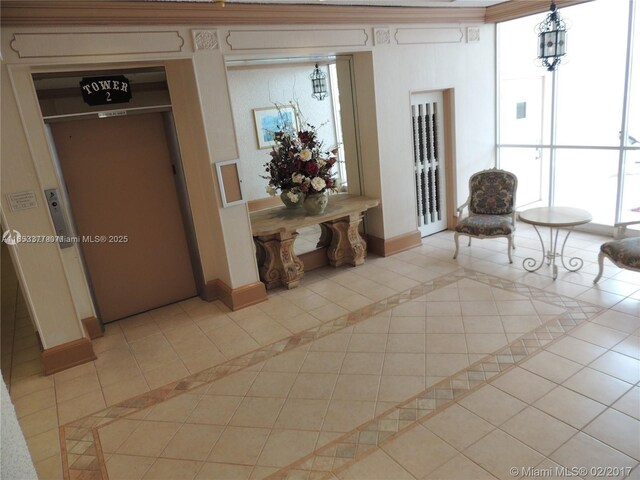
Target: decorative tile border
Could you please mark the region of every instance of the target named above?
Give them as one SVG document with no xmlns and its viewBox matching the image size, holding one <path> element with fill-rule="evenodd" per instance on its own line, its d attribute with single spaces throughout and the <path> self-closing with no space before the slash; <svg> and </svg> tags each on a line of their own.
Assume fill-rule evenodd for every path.
<svg viewBox="0 0 640 480">
<path fill-rule="evenodd" d="M 222 378 L 239 371 L 368 319 L 380 313 L 463 279 L 473 280 L 565 308 L 567 312 L 549 321 L 529 334 L 525 334 L 496 353 L 487 356 L 474 364 L 382 414 L 300 460 L 271 475 L 271 479 L 314 479 L 324 478 L 373 452 L 393 436 L 440 410 L 503 371 L 515 365 L 553 340 L 604 309 L 593 305 L 467 269 L 459 269 L 452 273 L 424 283 L 317 326 L 159 388 L 132 398 L 60 427 L 61 451 L 64 480 L 108 480 L 98 433 L 99 428 L 149 407 Z"/>
</svg>

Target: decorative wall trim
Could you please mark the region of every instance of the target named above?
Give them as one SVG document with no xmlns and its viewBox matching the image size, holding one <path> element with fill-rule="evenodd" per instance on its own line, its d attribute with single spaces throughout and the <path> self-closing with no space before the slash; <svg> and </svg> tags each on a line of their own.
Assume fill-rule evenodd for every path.
<svg viewBox="0 0 640 480">
<path fill-rule="evenodd" d="M 20 58 L 93 56 L 114 55 L 160 53 L 174 53 L 181 52 L 184 44 L 184 40 L 177 31 L 146 31 L 143 36 L 137 32 L 85 32 L 15 33 L 10 45 Z"/>
<path fill-rule="evenodd" d="M 192 30 L 193 43 L 194 45 L 194 50 L 211 50 L 218 49 L 219 47 L 217 31 L 213 30 Z"/>
<path fill-rule="evenodd" d="M 97 358 L 93 350 L 91 342 L 88 338 L 83 338 L 47 349 L 42 352 L 42 357 L 45 375 L 49 375 L 63 370 L 95 360 Z"/>
<path fill-rule="evenodd" d="M 104 336 L 103 328 L 99 321 L 96 317 L 92 316 L 81 320 L 84 327 L 86 333 L 91 340 Z"/>
<path fill-rule="evenodd" d="M 349 47 L 366 46 L 369 37 L 365 29 L 294 29 L 290 30 L 230 30 L 226 40 L 232 51 L 247 50 L 260 50 L 286 48 L 304 49 L 309 48 L 334 47 Z"/>
<path fill-rule="evenodd" d="M 486 8 L 485 23 L 497 23 L 515 19 L 539 13 L 548 11 L 550 2 L 542 2 L 538 0 L 512 0 L 507 2 L 491 6 Z M 558 8 L 589 2 L 590 0 L 555 0 L 555 3 Z"/>
<path fill-rule="evenodd" d="M 388 239 L 383 239 L 370 235 L 367 238 L 368 246 L 368 250 L 373 253 L 380 256 L 385 257 L 419 246 L 422 243 L 420 233 L 417 229 L 416 231 L 405 234 Z"/>
<path fill-rule="evenodd" d="M 253 305 L 268 300 L 265 285 L 261 282 L 257 282 L 234 289 L 230 287 L 220 279 L 216 279 L 207 283 L 205 287 L 205 300 L 210 302 L 218 299 L 233 311 Z"/>
<path fill-rule="evenodd" d="M 480 42 L 480 28 L 476 27 L 467 27 L 467 33 L 466 35 L 467 43 L 476 43 Z"/>
<path fill-rule="evenodd" d="M 380 45 L 391 44 L 391 34 L 389 28 L 374 28 L 374 45 Z"/>
<path fill-rule="evenodd" d="M 315 24 L 320 25 L 401 24 L 484 23 L 485 8 L 435 8 L 340 6 L 331 5 L 251 4 L 227 3 L 223 9 L 218 2 L 148 2 L 77 0 L 3 0 L 0 5 L 1 10 L 0 19 L 2 25 L 47 26 L 88 25 L 196 25 L 200 27 L 210 25 L 304 25 Z"/>
<path fill-rule="evenodd" d="M 397 43 L 401 45 L 406 44 L 422 44 L 445 43 L 461 43 L 464 36 L 462 28 L 434 28 L 428 27 L 426 28 L 400 28 L 396 30 L 395 37 Z"/>
</svg>

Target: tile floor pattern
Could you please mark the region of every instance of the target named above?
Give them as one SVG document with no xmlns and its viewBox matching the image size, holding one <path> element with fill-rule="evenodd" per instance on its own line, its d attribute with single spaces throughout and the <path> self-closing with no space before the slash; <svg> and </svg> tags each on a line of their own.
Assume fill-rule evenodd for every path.
<svg viewBox="0 0 640 480">
<path fill-rule="evenodd" d="M 580 273 L 562 273 L 554 283 L 544 268 L 536 275 L 522 271 L 522 258 L 540 254 L 532 229 L 519 228 L 513 266 L 507 263 L 503 243 L 494 240 L 476 241 L 452 262 L 452 239 L 449 231 L 424 239 L 423 246 L 386 259 L 371 257 L 357 269 L 324 269 L 307 275 L 299 289 L 272 294 L 268 302 L 238 312 L 193 300 L 109 325 L 105 336 L 95 342 L 98 361 L 48 377 L 35 376 L 12 385 L 11 394 L 41 478 L 98 478 L 267 478 L 513 478 L 533 472 L 509 473 L 508 468 L 597 467 L 634 468 L 627 478 L 640 478 L 640 275 L 607 266 L 600 286 L 592 286 L 597 248 L 604 238 L 575 232 L 569 243 L 587 263 Z"/>
</svg>

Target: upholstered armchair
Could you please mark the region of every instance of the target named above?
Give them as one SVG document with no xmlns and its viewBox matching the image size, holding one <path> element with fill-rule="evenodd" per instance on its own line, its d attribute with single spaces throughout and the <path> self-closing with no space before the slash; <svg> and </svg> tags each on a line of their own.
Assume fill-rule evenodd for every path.
<svg viewBox="0 0 640 480">
<path fill-rule="evenodd" d="M 598 282 L 602 276 L 604 264 L 604 258 L 606 257 L 613 263 L 620 268 L 640 272 L 640 237 L 631 237 L 627 238 L 618 239 L 606 242 L 601 245 L 598 257 L 599 271 L 594 280 L 594 284 Z M 640 221 L 615 224 L 617 236 L 623 236 L 628 225 L 640 224 Z"/>
<path fill-rule="evenodd" d="M 453 259 L 457 258 L 459 247 L 459 235 L 465 235 L 469 237 L 469 245 L 471 245 L 471 238 L 487 238 L 506 237 L 508 241 L 508 260 L 512 264 L 511 251 L 514 247 L 513 236 L 516 218 L 515 201 L 518 181 L 516 176 L 510 172 L 498 169 L 490 169 L 476 173 L 469 178 L 469 196 L 466 202 L 458 208 L 458 215 L 460 219 L 466 207 L 470 214 L 458 222 L 455 228 L 455 252 Z"/>
</svg>

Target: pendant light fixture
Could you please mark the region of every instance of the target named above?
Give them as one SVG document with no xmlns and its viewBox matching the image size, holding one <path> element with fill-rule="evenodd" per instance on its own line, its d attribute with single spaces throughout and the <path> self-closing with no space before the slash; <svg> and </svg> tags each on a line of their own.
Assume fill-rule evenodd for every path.
<svg viewBox="0 0 640 480">
<path fill-rule="evenodd" d="M 322 72 L 319 68 L 317 62 L 313 71 L 310 77 L 312 84 L 312 97 L 320 101 L 324 99 L 327 95 L 327 89 L 326 74 Z"/>
<path fill-rule="evenodd" d="M 549 71 L 554 71 L 561 62 L 562 57 L 566 54 L 567 33 L 566 26 L 560 15 L 554 2 L 551 2 L 550 11 L 544 21 L 537 26 L 538 36 L 538 59 L 545 68 Z"/>
</svg>

